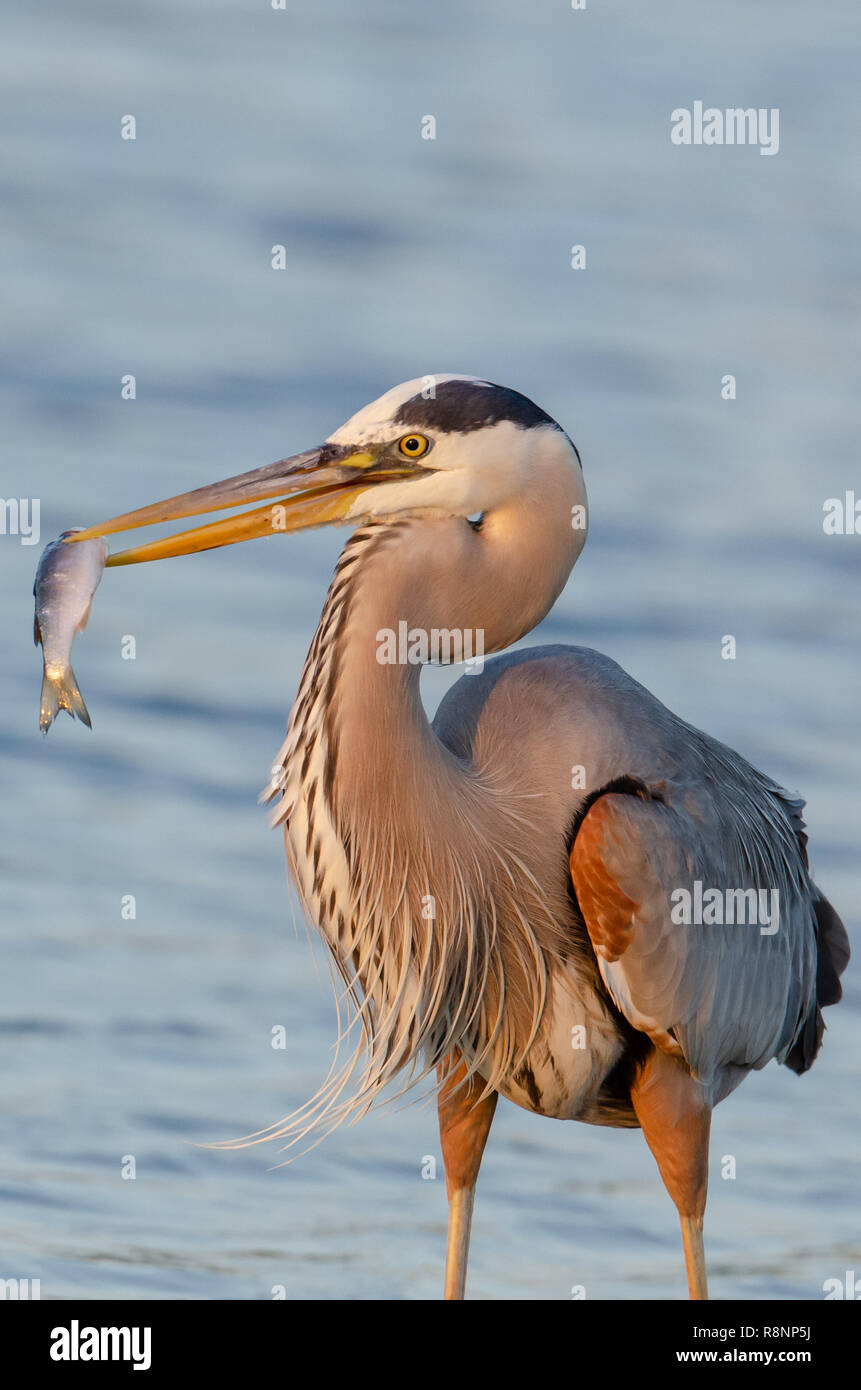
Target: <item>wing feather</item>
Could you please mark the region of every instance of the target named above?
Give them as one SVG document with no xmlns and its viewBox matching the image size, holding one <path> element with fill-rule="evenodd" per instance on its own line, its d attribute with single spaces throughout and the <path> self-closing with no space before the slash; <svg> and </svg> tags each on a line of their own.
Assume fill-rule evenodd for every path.
<svg viewBox="0 0 861 1390">
<path fill-rule="evenodd" d="M 609 992 L 626 1019 L 667 1052 L 681 1052 L 696 1076 L 725 1094 L 746 1068 L 763 1066 L 774 1057 L 784 1060 L 816 1007 L 816 899 L 799 857 L 757 854 L 757 835 L 740 836 L 734 826 L 723 825 L 706 800 L 687 793 L 681 806 L 642 796 L 610 793 L 599 797 L 587 811 L 574 841 L 570 861 L 573 886 Z M 778 892 L 779 916 L 775 932 L 760 919 L 740 923 L 724 921 L 727 891 Z M 679 921 L 680 889 L 695 903 L 697 880 L 703 894 L 716 887 L 722 896 L 717 921 Z"/>
</svg>

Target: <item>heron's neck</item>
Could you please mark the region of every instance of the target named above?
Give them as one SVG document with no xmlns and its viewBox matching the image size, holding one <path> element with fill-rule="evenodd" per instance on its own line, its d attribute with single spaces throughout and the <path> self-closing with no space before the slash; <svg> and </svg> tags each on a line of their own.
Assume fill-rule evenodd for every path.
<svg viewBox="0 0 861 1390">
<path fill-rule="evenodd" d="M 406 837 L 408 824 L 430 796 L 447 798 L 455 794 L 459 771 L 433 734 L 420 697 L 420 664 L 406 659 L 404 634 L 417 631 L 422 580 L 420 567 L 408 561 L 405 550 L 407 527 L 394 524 L 364 527 L 351 538 L 341 555 L 309 657 L 313 684 L 324 689 L 326 761 L 324 792 L 335 822 L 348 847 L 366 846 L 397 824 L 403 832 L 399 844 L 415 843 Z"/>
<path fill-rule="evenodd" d="M 361 839 L 375 826 L 391 829 L 395 842 L 389 853 L 398 854 L 398 846 L 432 845 L 435 833 L 448 840 L 463 797 L 469 798 L 471 814 L 480 813 L 474 776 L 441 745 L 431 728 L 420 698 L 420 665 L 441 641 L 450 658 L 500 651 L 532 629 L 549 610 L 563 586 L 580 546 L 563 512 L 563 524 L 549 515 L 547 497 L 534 506 L 520 505 L 490 515 L 478 532 L 460 518 L 408 519 L 364 527 L 351 538 L 341 556 L 311 656 L 326 672 L 329 793 L 338 819 Z"/>
<path fill-rule="evenodd" d="M 537 1027 L 544 1000 L 543 943 L 562 931 L 558 913 L 539 895 L 535 879 L 506 849 L 523 831 L 522 803 L 513 807 L 498 779 L 492 790 L 480 769 L 454 756 L 433 733 L 419 697 L 420 666 L 395 647 L 395 660 L 380 659 L 387 632 L 479 628 L 486 653 L 507 646 L 541 620 L 561 590 L 579 546 L 535 510 L 491 517 L 480 534 L 458 519 L 411 519 L 361 528 L 342 553 L 304 670 L 274 790 L 283 793 L 275 819 L 286 821 L 288 859 L 307 909 L 328 941 L 339 968 L 365 1001 L 372 1053 L 367 1087 L 379 1088 L 422 1048 L 433 1061 L 457 1045 L 484 1067 L 484 1049 L 494 1047 L 492 1075 L 503 1073 Z"/>
</svg>

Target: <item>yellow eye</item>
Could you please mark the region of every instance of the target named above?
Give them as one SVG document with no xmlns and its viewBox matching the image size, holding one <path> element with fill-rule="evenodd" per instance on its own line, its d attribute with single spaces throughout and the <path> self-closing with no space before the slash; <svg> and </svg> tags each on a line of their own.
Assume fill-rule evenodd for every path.
<svg viewBox="0 0 861 1390">
<path fill-rule="evenodd" d="M 401 438 L 398 446 L 401 453 L 409 458 L 417 458 L 426 453 L 431 444 L 428 438 L 420 434 L 412 433 Z"/>
</svg>

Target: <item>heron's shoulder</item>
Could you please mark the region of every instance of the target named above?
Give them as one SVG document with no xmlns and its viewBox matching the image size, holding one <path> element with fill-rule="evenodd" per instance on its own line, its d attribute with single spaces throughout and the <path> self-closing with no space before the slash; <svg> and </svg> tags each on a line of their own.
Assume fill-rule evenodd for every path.
<svg viewBox="0 0 861 1390">
<path fill-rule="evenodd" d="M 480 746 L 486 750 L 517 746 L 523 756 L 542 756 L 559 744 L 578 747 L 598 767 L 613 748 L 624 761 L 623 744 L 657 731 L 668 711 L 612 659 L 589 648 L 559 645 L 519 649 L 488 659 L 482 669 L 462 676 L 442 699 L 432 726 L 440 739 L 456 753 L 471 758 Z"/>
<path fill-rule="evenodd" d="M 454 684 L 440 703 L 434 723 L 437 734 L 444 739 L 447 732 L 491 713 L 497 718 L 505 707 L 511 716 L 528 717 L 533 724 L 537 718 L 555 716 L 568 720 L 576 711 L 581 718 L 590 710 L 602 709 L 602 718 L 606 721 L 616 696 L 629 707 L 639 705 L 653 720 L 660 719 L 661 703 L 608 656 L 589 648 L 562 644 L 519 649 L 486 659 L 482 669 L 471 671 Z"/>
<path fill-rule="evenodd" d="M 464 701 L 485 701 L 491 689 L 504 680 L 506 687 L 533 685 L 549 690 L 558 689 L 566 693 L 574 685 L 583 685 L 607 690 L 641 694 L 650 699 L 655 699 L 615 661 L 601 652 L 586 647 L 557 644 L 517 649 L 494 656 L 485 661 L 482 669 L 465 676 L 449 691 L 440 708 L 448 702 L 455 706 Z"/>
<path fill-rule="evenodd" d="M 435 732 L 454 752 L 471 757 L 478 743 L 498 747 L 505 741 L 526 753 L 531 749 L 563 747 L 591 770 L 595 787 L 622 776 L 633 777 L 647 785 L 661 784 L 665 798 L 708 820 L 718 816 L 779 831 L 778 839 L 804 851 L 803 799 L 789 793 L 730 747 L 680 718 L 608 656 L 587 647 L 558 645 L 519 649 L 489 659 L 482 671 L 463 676 L 443 698 L 434 721 Z"/>
</svg>

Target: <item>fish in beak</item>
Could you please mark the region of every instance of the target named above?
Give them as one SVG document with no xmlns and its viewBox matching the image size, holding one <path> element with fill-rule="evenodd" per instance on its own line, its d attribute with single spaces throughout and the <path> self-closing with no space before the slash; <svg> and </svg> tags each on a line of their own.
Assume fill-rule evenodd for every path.
<svg viewBox="0 0 861 1390">
<path fill-rule="evenodd" d="M 267 504 L 164 538 L 109 555 L 107 566 L 126 565 L 207 550 L 267 535 L 346 521 L 357 499 L 373 485 L 419 475 L 425 471 L 409 460 L 396 458 L 387 450 L 364 449 L 328 443 L 312 450 L 116 517 L 68 536 L 65 543 L 72 544 L 119 532 L 223 510 L 266 500 Z"/>
</svg>

